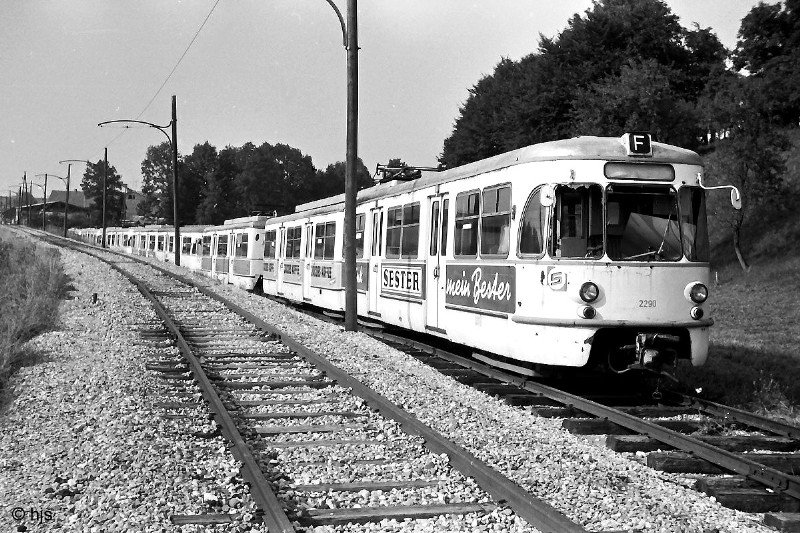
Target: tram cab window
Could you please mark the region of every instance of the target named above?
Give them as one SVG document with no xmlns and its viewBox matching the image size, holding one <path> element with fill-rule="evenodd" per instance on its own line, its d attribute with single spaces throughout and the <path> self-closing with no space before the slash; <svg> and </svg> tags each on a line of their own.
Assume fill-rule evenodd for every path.
<svg viewBox="0 0 800 533">
<path fill-rule="evenodd" d="M 420 203 L 417 202 L 388 209 L 387 218 L 386 258 L 418 258 Z"/>
<path fill-rule="evenodd" d="M 511 216 L 511 185 L 483 189 L 482 202 L 483 210 L 480 222 L 480 247 L 482 256 L 486 255 L 507 257 L 509 252 L 509 240 Z"/>
<path fill-rule="evenodd" d="M 322 260 L 332 260 L 334 256 L 336 226 L 336 222 L 328 222 L 326 223 L 316 224 L 316 236 L 314 252 L 314 258 Z"/>
<path fill-rule="evenodd" d="M 672 187 L 660 185 L 610 185 L 607 189 L 607 229 L 608 255 L 612 260 L 631 261 L 679 261 L 682 256 L 680 228 L 678 218 L 678 208 L 677 195 Z"/>
<path fill-rule="evenodd" d="M 182 242 L 181 253 L 184 254 L 189 254 L 191 250 L 191 238 L 189 237 L 181 237 Z"/>
<path fill-rule="evenodd" d="M 287 228 L 286 233 L 285 257 L 288 259 L 301 257 L 301 245 L 302 227 L 298 225 L 297 227 Z"/>
<path fill-rule="evenodd" d="M 455 230 L 454 241 L 454 252 L 455 256 L 468 256 L 475 257 L 477 253 L 478 228 L 480 208 L 480 198 L 478 190 L 473 192 L 458 194 L 456 198 Z"/>
<path fill-rule="evenodd" d="M 248 243 L 249 237 L 247 233 L 236 233 L 235 236 L 235 242 L 234 257 L 247 257 L 248 249 Z"/>
<path fill-rule="evenodd" d="M 556 190 L 556 206 L 553 227 L 553 238 L 551 242 L 551 255 L 556 258 L 599 258 L 603 256 L 603 224 L 602 191 L 599 185 L 578 185 L 574 186 L 559 186 Z"/>
<path fill-rule="evenodd" d="M 217 244 L 216 248 L 218 257 L 226 257 L 228 254 L 228 234 L 220 234 L 217 238 Z"/>
<path fill-rule="evenodd" d="M 700 187 L 682 187 L 679 193 L 681 229 L 684 256 L 690 261 L 709 262 L 709 244 L 706 213 L 705 193 Z"/>
<path fill-rule="evenodd" d="M 264 259 L 275 259 L 276 249 L 276 233 L 275 229 L 270 231 L 266 231 L 265 236 L 265 240 Z"/>
<path fill-rule="evenodd" d="M 363 258 L 364 254 L 365 225 L 365 214 L 356 214 L 356 236 L 355 240 L 356 250 L 356 258 Z"/>
<path fill-rule="evenodd" d="M 164 244 L 165 240 L 163 235 L 159 235 L 158 237 L 157 244 L 157 250 L 162 251 L 164 250 Z"/>
<path fill-rule="evenodd" d="M 544 253 L 545 233 L 547 210 L 541 203 L 541 194 L 542 190 L 541 187 L 534 190 L 528 198 L 522 218 L 520 222 L 519 251 L 519 256 L 540 255 Z"/>
<path fill-rule="evenodd" d="M 202 238 L 202 242 L 201 255 L 204 256 L 210 256 L 211 254 L 211 236 L 203 236 Z"/>
</svg>

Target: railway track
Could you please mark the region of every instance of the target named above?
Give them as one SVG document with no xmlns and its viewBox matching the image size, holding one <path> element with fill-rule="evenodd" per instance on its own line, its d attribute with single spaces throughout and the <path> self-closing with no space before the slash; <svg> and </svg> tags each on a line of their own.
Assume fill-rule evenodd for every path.
<svg viewBox="0 0 800 533">
<path fill-rule="evenodd" d="M 152 304 L 162 323 L 139 325 L 142 340 L 164 347 L 146 364 L 169 384 L 170 400 L 161 403 L 167 417 L 196 419 L 198 387 L 216 425 L 229 442 L 270 531 L 294 531 L 296 527 L 358 523 L 463 515 L 507 526 L 513 523 L 513 512 L 540 531 L 577 532 L 586 530 L 464 449 L 418 421 L 414 416 L 247 311 L 183 277 L 138 260 L 55 239 L 49 239 L 97 257 L 128 278 Z M 230 515 L 173 516 L 174 523 L 214 524 L 234 520 Z M 379 505 L 372 496 L 384 494 Z"/>
<path fill-rule="evenodd" d="M 650 467 L 659 471 L 696 476 L 695 488 L 715 498 L 724 506 L 750 513 L 764 513 L 764 523 L 781 531 L 800 531 L 800 478 L 794 474 L 800 470 L 800 428 L 758 415 L 672 391 L 665 391 L 657 403 L 637 395 L 588 395 L 584 393 L 571 393 L 422 342 L 371 328 L 367 333 L 464 383 L 545 418 L 563 418 L 562 427 L 576 435 L 605 436 L 605 445 L 614 451 L 637 454 Z"/>
</svg>

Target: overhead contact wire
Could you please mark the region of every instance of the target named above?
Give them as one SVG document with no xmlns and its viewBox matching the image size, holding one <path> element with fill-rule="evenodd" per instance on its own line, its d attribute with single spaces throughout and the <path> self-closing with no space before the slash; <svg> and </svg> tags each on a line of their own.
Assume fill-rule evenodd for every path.
<svg viewBox="0 0 800 533">
<path fill-rule="evenodd" d="M 138 120 L 150 107 L 171 78 L 185 57 L 212 15 L 221 0 L 216 0 L 203 21 L 196 31 L 193 37 L 171 70 L 149 101 L 139 114 L 135 118 Z M 125 128 L 108 143 L 104 148 L 107 148 L 127 132 L 127 128 Z"/>
</svg>

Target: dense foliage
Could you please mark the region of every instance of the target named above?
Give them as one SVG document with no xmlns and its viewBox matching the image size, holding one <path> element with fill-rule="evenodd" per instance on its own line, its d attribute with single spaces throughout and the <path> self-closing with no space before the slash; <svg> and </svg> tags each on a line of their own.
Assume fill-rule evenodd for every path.
<svg viewBox="0 0 800 533">
<path fill-rule="evenodd" d="M 661 0 L 602 0 L 583 16 L 575 15 L 557 38 L 541 37 L 539 51 L 517 61 L 502 59 L 492 74 L 480 80 L 471 90 L 450 137 L 446 139 L 440 161 L 448 166 L 456 166 L 530 144 L 580 135 L 619 135 L 627 130 L 651 131 L 658 140 L 690 147 L 698 145 L 705 129 L 695 120 L 692 108 L 707 88 L 725 69 L 725 49 L 711 30 L 695 27 L 689 30 L 680 26 L 677 16 Z"/>
<path fill-rule="evenodd" d="M 694 26 L 690 29 L 681 27 L 676 16 L 662 0 L 598 0 L 582 15 L 574 15 L 557 38 L 541 37 L 538 51 L 517 61 L 502 58 L 493 73 L 476 82 L 460 111 L 451 134 L 444 142 L 440 161 L 450 168 L 534 143 L 583 135 L 619 136 L 627 131 L 650 131 L 656 140 L 693 149 L 707 155 L 708 177 L 713 184 L 732 183 L 742 190 L 745 208 L 736 213 L 722 209 L 720 231 L 733 239 L 735 252 L 744 268 L 748 266 L 739 244 L 748 223 L 757 221 L 764 206 L 786 207 L 786 183 L 794 178 L 784 162 L 792 146 L 786 139 L 787 130 L 796 129 L 800 120 L 800 0 L 790 0 L 772 5 L 758 3 L 742 21 L 736 50 L 727 51 L 710 29 Z"/>
<path fill-rule="evenodd" d="M 293 212 L 296 205 L 344 192 L 345 165 L 341 162 L 330 165 L 324 170 L 315 169 L 310 156 L 303 154 L 299 149 L 283 144 L 262 143 L 259 147 L 249 142 L 240 147 L 227 147 L 219 151 L 213 146 L 206 142 L 195 146 L 192 153 L 179 159 L 179 224 L 221 224 L 225 219 L 254 213 L 271 214 L 285 214 Z M 169 143 L 149 147 L 142 165 L 144 202 L 139 206 L 140 214 L 171 223 L 173 218 L 172 197 L 172 167 Z M 358 188 L 370 186 L 372 182 L 369 172 L 359 159 L 356 177 Z"/>
</svg>

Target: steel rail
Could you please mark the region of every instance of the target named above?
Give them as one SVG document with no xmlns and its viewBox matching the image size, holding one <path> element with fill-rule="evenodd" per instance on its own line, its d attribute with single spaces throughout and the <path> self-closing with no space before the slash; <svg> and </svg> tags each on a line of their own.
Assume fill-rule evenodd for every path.
<svg viewBox="0 0 800 533">
<path fill-rule="evenodd" d="M 304 346 L 279 328 L 266 322 L 256 315 L 189 278 L 139 258 L 108 250 L 102 250 L 142 263 L 195 288 L 204 295 L 221 303 L 267 333 L 275 336 L 290 349 L 305 357 L 342 386 L 350 388 L 383 415 L 396 421 L 408 432 L 422 437 L 427 448 L 433 452 L 447 454 L 453 466 L 466 476 L 474 478 L 481 488 L 498 501 L 507 504 L 518 515 L 543 533 L 586 533 L 587 530 L 544 501 L 537 498 L 519 485 L 481 460 L 465 449 L 426 425 L 410 413 L 402 409 L 381 394 L 352 377 L 320 355 Z M 84 246 L 94 248 L 93 244 L 79 243 Z"/>
<path fill-rule="evenodd" d="M 543 384 L 536 383 L 440 349 L 429 347 L 421 343 L 383 332 L 376 332 L 374 336 L 401 343 L 413 345 L 417 348 L 488 376 L 513 385 L 533 393 L 541 395 L 597 417 L 608 420 L 634 432 L 645 435 L 681 450 L 690 452 L 697 456 L 725 469 L 747 477 L 796 499 L 800 499 L 800 477 L 784 473 L 776 469 L 766 466 L 706 443 L 696 438 L 678 432 L 618 410 Z M 749 414 L 756 419 L 757 415 Z"/>
<path fill-rule="evenodd" d="M 687 407 L 696 408 L 704 412 L 766 431 L 779 435 L 793 438 L 800 439 L 800 427 L 775 420 L 763 417 L 753 413 L 683 394 L 675 394 Z"/>
<path fill-rule="evenodd" d="M 156 313 L 176 339 L 177 346 L 189 363 L 193 374 L 203 394 L 220 425 L 223 433 L 234 446 L 234 454 L 243 464 L 242 475 L 250 484 L 250 489 L 255 501 L 265 514 L 262 519 L 270 532 L 294 533 L 295 529 L 274 492 L 240 433 L 197 358 L 193 353 L 178 327 L 171 318 L 162 304 L 150 291 L 144 282 L 112 262 L 94 253 L 63 243 L 69 247 L 90 255 L 107 264 L 134 284 L 143 296 L 151 302 Z"/>
</svg>

